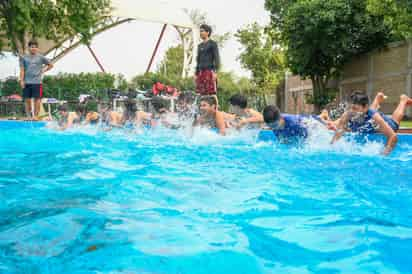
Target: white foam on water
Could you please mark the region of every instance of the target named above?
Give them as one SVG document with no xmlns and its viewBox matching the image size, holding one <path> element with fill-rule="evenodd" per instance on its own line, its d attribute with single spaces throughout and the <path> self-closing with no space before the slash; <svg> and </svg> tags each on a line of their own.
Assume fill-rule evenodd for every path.
<svg viewBox="0 0 412 274">
<path fill-rule="evenodd" d="M 226 144 L 224 145 L 231 144 L 238 144 L 240 143 L 245 144 L 249 144 L 253 145 L 256 141 L 257 131 L 250 130 L 246 130 L 226 129 L 226 134 L 224 137 L 215 131 L 207 128 L 197 127 L 186 129 L 189 131 L 189 135 L 185 135 L 190 138 L 190 143 L 197 145 L 215 145 L 213 146 L 219 145 Z"/>
<path fill-rule="evenodd" d="M 313 119 L 309 119 L 305 121 L 308 128 L 308 137 L 305 141 L 303 148 L 303 152 L 309 153 L 324 152 L 331 152 L 354 155 L 367 155 L 371 156 L 380 155 L 384 149 L 384 145 L 382 142 L 374 141 L 369 140 L 364 143 L 360 143 L 355 140 L 355 135 L 347 135 L 343 137 L 339 140 L 333 144 L 331 144 L 334 134 L 334 132 L 329 130 L 323 125 L 319 122 Z"/>
<path fill-rule="evenodd" d="M 77 126 L 60 133 L 61 134 L 81 134 L 91 136 L 95 136 L 102 133 L 105 133 L 118 140 L 134 141 L 141 138 L 153 141 L 158 138 L 163 139 L 167 138 L 168 145 L 216 146 L 215 147 L 231 145 L 248 145 L 254 148 L 260 148 L 266 146 L 277 146 L 277 143 L 263 142 L 257 141 L 258 130 L 246 130 L 226 129 L 226 136 L 222 136 L 215 130 L 199 127 L 192 127 L 192 121 L 180 121 L 181 127 L 177 130 L 167 128 L 161 125 L 150 129 L 138 128 L 131 129 L 127 128 L 116 128 L 106 131 L 101 127 L 92 125 L 82 126 Z M 368 141 L 361 143 L 357 141 L 348 134 L 335 143 L 331 144 L 334 132 L 329 130 L 317 120 L 308 118 L 304 122 L 308 129 L 308 136 L 303 145 L 296 148 L 296 151 L 300 153 L 323 153 L 328 152 L 353 155 L 364 155 L 375 156 L 381 154 L 384 148 L 384 143 L 377 141 Z M 412 156 L 404 151 L 399 158 L 402 160 L 408 161 Z M 57 130 L 57 123 L 51 121 L 47 126 L 48 130 Z"/>
</svg>

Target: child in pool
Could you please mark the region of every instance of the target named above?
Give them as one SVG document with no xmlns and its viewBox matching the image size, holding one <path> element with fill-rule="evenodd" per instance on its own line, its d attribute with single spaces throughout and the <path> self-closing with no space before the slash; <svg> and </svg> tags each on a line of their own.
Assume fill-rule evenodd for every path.
<svg viewBox="0 0 412 274">
<path fill-rule="evenodd" d="M 247 107 L 248 102 L 246 97 L 240 94 L 235 94 L 229 99 L 230 105 L 230 110 L 229 112 L 233 114 L 231 118 L 228 121 L 230 125 L 239 129 L 244 127 L 253 128 L 260 128 L 264 122 L 263 115 L 257 111 L 253 109 Z"/>
<path fill-rule="evenodd" d="M 194 126 L 198 126 L 210 128 L 217 128 L 220 135 L 226 135 L 226 129 L 225 116 L 223 112 L 217 110 L 217 103 L 216 96 L 204 96 L 200 98 L 200 106 L 199 108 L 200 112 L 200 116 L 196 118 L 194 122 Z"/>
<path fill-rule="evenodd" d="M 155 127 L 156 126 L 161 125 L 167 128 L 176 129 L 180 127 L 178 120 L 178 114 L 170 112 L 167 107 L 165 100 L 159 97 L 153 97 L 151 104 L 152 104 L 153 109 L 151 113 L 142 111 L 138 111 L 137 116 L 136 124 L 139 126 Z"/>
<path fill-rule="evenodd" d="M 385 100 L 385 95 L 381 92 L 377 95 L 373 103 L 369 106 L 369 100 L 367 95 L 356 90 L 351 96 L 351 103 L 350 110 L 344 113 L 337 124 L 337 130 L 335 135 L 333 138 L 332 143 L 336 142 L 345 132 L 354 132 L 366 134 L 381 133 L 386 136 L 387 140 L 383 154 L 388 155 L 396 145 L 398 137 L 396 133 L 403 118 L 407 107 L 412 106 L 412 99 L 405 95 L 401 95 L 399 104 L 390 117 L 378 111 L 380 104 Z"/>
<path fill-rule="evenodd" d="M 304 119 L 309 117 L 303 115 L 281 114 L 277 106 L 272 105 L 264 108 L 263 115 L 264 121 L 268 127 L 272 130 L 276 137 L 283 141 L 287 141 L 290 139 L 298 138 L 303 139 L 308 136 L 308 132 L 307 127 L 304 122 Z"/>
<path fill-rule="evenodd" d="M 124 101 L 125 109 L 122 113 L 115 111 L 110 111 L 108 114 L 108 125 L 111 127 L 123 127 L 127 124 L 129 123 L 133 125 L 137 123 L 137 117 L 138 113 L 136 103 L 134 100 L 131 99 Z"/>
</svg>

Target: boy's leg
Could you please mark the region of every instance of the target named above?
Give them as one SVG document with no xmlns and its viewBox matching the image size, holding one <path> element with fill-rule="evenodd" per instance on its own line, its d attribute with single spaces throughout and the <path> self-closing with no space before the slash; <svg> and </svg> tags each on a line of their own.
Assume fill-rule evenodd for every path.
<svg viewBox="0 0 412 274">
<path fill-rule="evenodd" d="M 31 85 L 27 84 L 26 84 L 23 90 L 23 96 L 25 104 L 25 110 L 27 119 L 32 119 L 33 114 L 32 113 L 32 94 Z"/>
<path fill-rule="evenodd" d="M 392 115 L 392 119 L 396 122 L 399 124 L 397 125 L 399 125 L 403 118 L 405 113 L 405 111 L 408 106 L 412 106 L 412 99 L 405 95 L 401 95 L 400 97 L 400 101 L 397 107 L 393 113 Z"/>
<path fill-rule="evenodd" d="M 27 119 L 32 119 L 32 98 L 25 98 L 25 108 Z"/>
<path fill-rule="evenodd" d="M 34 99 L 34 119 L 37 120 L 38 120 L 38 116 L 40 111 L 40 107 L 42 95 L 42 84 L 37 84 L 32 86 L 32 96 Z"/>
<path fill-rule="evenodd" d="M 322 121 L 326 122 L 331 121 L 328 111 L 325 109 L 323 109 L 320 114 L 319 117 Z"/>
<path fill-rule="evenodd" d="M 41 98 L 35 98 L 34 101 L 34 119 L 38 119 L 39 113 L 40 112 Z"/>
<path fill-rule="evenodd" d="M 370 106 L 370 109 L 377 110 L 379 110 L 380 106 L 384 101 L 387 97 L 383 92 L 378 92 L 374 99 L 374 100 Z"/>
</svg>

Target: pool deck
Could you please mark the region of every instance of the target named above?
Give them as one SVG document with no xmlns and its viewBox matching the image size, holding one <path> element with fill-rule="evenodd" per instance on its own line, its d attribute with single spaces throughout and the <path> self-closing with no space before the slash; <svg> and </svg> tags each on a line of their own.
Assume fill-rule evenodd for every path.
<svg viewBox="0 0 412 274">
<path fill-rule="evenodd" d="M 399 134 L 412 134 L 412 128 L 400 128 L 398 131 Z"/>
</svg>

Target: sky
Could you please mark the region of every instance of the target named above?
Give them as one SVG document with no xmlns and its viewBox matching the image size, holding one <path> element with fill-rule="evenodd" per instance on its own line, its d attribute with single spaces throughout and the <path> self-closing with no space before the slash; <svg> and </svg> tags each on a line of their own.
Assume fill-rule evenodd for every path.
<svg viewBox="0 0 412 274">
<path fill-rule="evenodd" d="M 103 33 L 94 38 L 91 45 L 107 72 L 124 75 L 129 79 L 145 71 L 158 37 L 162 28 L 162 24 L 134 21 L 119 26 Z M 199 10 L 206 13 L 211 25 L 215 27 L 214 32 L 219 33 L 229 32 L 233 34 L 239 29 L 254 22 L 266 25 L 269 21 L 269 15 L 264 8 L 264 0 L 168 0 L 183 8 Z M 74 73 L 85 72 L 95 72 L 100 71 L 86 47 L 80 46 L 55 64 L 55 68 L 48 73 L 53 75 L 62 72 Z M 233 35 L 220 51 L 223 71 L 231 71 L 240 76 L 248 76 L 248 72 L 242 69 L 237 57 L 241 51 L 241 46 Z M 19 74 L 17 58 L 6 53 L 6 57 L 0 57 L 0 79 Z M 156 65 L 161 61 L 167 48 L 179 43 L 175 29 L 169 26 L 162 41 L 152 70 L 156 69 Z"/>
</svg>

